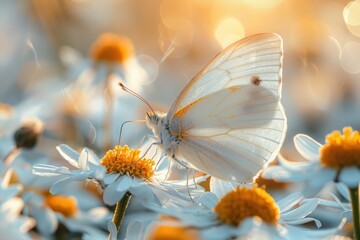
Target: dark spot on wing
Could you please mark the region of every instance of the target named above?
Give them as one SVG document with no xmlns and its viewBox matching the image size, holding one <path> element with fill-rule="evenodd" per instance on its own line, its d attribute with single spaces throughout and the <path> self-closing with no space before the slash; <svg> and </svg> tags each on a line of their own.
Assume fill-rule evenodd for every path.
<svg viewBox="0 0 360 240">
<path fill-rule="evenodd" d="M 251 77 L 251 84 L 256 85 L 254 86 L 259 86 L 261 82 L 261 80 L 259 76 L 254 75 L 254 76 Z"/>
</svg>

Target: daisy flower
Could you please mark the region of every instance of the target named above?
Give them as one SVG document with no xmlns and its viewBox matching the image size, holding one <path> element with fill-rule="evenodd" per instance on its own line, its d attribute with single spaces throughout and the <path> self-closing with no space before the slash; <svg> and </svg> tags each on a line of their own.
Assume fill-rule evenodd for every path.
<svg viewBox="0 0 360 240">
<path fill-rule="evenodd" d="M 71 55 L 79 55 L 68 49 L 65 52 L 63 59 L 72 58 L 78 59 L 73 63 L 71 63 L 70 74 L 77 79 L 66 91 L 71 107 L 76 107 L 78 113 L 86 116 L 96 128 L 98 137 L 95 140 L 95 145 L 104 150 L 110 148 L 112 142 L 116 141 L 121 124 L 118 124 L 130 119 L 138 119 L 143 114 L 139 111 L 141 102 L 129 94 L 121 90 L 118 85 L 118 82 L 122 82 L 131 89 L 141 95 L 143 94 L 143 86 L 149 83 L 149 77 L 146 68 L 154 68 L 154 66 L 141 65 L 137 56 L 135 56 L 135 49 L 130 39 L 125 36 L 118 35 L 113 33 L 105 33 L 100 35 L 92 45 L 89 52 L 89 58 L 83 59 L 80 57 L 71 57 Z M 123 135 L 126 139 L 132 140 L 127 130 Z"/>
<path fill-rule="evenodd" d="M 173 182 L 164 182 L 166 171 L 155 171 L 155 160 L 140 156 L 140 149 L 131 149 L 127 146 L 117 146 L 113 149 L 108 151 L 102 159 L 98 158 L 92 150 L 85 148 L 80 154 L 66 145 L 61 145 L 56 148 L 62 156 L 73 166 L 79 170 L 70 170 L 69 168 L 43 164 L 35 165 L 33 169 L 34 174 L 45 176 L 63 176 L 63 178 L 57 182 L 51 187 L 50 191 L 53 195 L 59 193 L 69 182 L 90 179 L 97 182 L 104 190 L 103 195 L 103 199 L 106 204 L 111 205 L 116 204 L 113 221 L 117 228 L 119 228 L 130 200 L 133 196 L 137 198 L 144 207 L 148 207 L 149 203 L 160 205 L 160 198 L 166 198 L 179 199 L 179 201 L 190 201 L 189 196 L 181 194 L 184 188 L 194 188 L 192 185 L 188 186 L 174 184 Z"/>
<path fill-rule="evenodd" d="M 347 127 L 343 129 L 343 136 L 338 130 L 326 136 L 326 143 L 322 145 L 307 135 L 299 134 L 294 137 L 295 146 L 298 151 L 308 162 L 291 162 L 280 156 L 278 160 L 280 164 L 277 166 L 270 166 L 264 170 L 262 177 L 267 178 L 271 178 L 277 181 L 296 182 L 307 182 L 303 191 L 304 196 L 311 196 L 317 193 L 323 188 L 325 184 L 331 181 L 342 182 L 350 188 L 354 188 L 358 186 L 360 179 L 360 137 L 358 131 L 353 131 L 351 127 Z"/>
<path fill-rule="evenodd" d="M 337 232 L 343 226 L 341 225 L 333 229 L 319 230 L 306 230 L 301 227 L 295 226 L 311 222 L 315 223 L 318 228 L 322 224 L 316 219 L 307 216 L 314 211 L 319 203 L 319 199 L 311 199 L 305 200 L 300 193 L 294 193 L 277 202 L 263 189 L 255 186 L 250 188 L 246 187 L 237 187 L 219 198 L 213 193 L 204 194 L 202 198 L 197 198 L 201 207 L 184 209 L 176 208 L 173 205 L 161 208 L 163 213 L 177 218 L 183 221 L 183 225 L 196 227 L 200 233 L 200 239 L 228 239 L 234 237 L 254 237 L 254 234 L 272 239 L 292 239 L 296 236 L 300 236 L 304 239 L 314 237 L 323 237 Z M 223 194 L 224 188 L 217 192 Z"/>
<path fill-rule="evenodd" d="M 303 134 L 299 134 L 295 136 L 294 140 L 296 148 L 303 157 L 309 161 L 305 162 L 290 162 L 281 157 L 279 158 L 280 166 L 276 166 L 270 167 L 264 171 L 263 176 L 269 178 L 279 181 L 302 181 L 306 182 L 304 192 L 308 196 L 318 193 L 323 188 L 326 183 L 333 181 L 343 183 L 348 187 L 350 195 L 353 211 L 354 230 L 355 238 L 360 238 L 359 194 L 360 170 L 360 135 L 358 131 L 353 131 L 352 127 L 345 127 L 342 135 L 340 131 L 334 131 L 330 134 L 326 136 L 326 142 L 323 146 L 308 136 Z"/>
<path fill-rule="evenodd" d="M 24 203 L 22 199 L 18 197 L 16 197 L 22 189 L 22 186 L 19 184 L 9 185 L 10 180 L 11 176 L 11 171 L 7 171 L 3 177 L 0 187 L 0 219 L 2 219 L 2 223 L 0 226 L 0 239 L 21 239 L 19 240 L 31 239 L 27 233 L 35 224 L 34 219 L 20 215 L 23 209 Z"/>
<path fill-rule="evenodd" d="M 55 233 L 61 223 L 72 233 L 79 233 L 90 234 L 95 237 L 105 234 L 100 229 L 105 227 L 107 222 L 112 218 L 107 208 L 103 207 L 97 207 L 84 211 L 80 208 L 77 200 L 74 196 L 54 195 L 44 192 L 41 194 L 37 194 L 34 192 L 27 192 L 22 195 L 26 205 L 24 212 L 28 215 L 33 217 L 37 222 L 36 228 L 40 232 L 42 236 L 49 236 Z"/>
</svg>

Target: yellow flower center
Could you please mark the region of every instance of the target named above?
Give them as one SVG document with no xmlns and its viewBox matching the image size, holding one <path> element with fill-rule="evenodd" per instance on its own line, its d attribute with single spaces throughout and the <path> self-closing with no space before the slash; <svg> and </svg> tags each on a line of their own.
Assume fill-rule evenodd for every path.
<svg viewBox="0 0 360 240">
<path fill-rule="evenodd" d="M 74 197 L 70 197 L 57 195 L 51 195 L 49 194 L 45 196 L 45 200 L 44 205 L 50 207 L 53 211 L 58 212 L 62 214 L 67 217 L 71 217 L 75 216 L 78 210 L 77 206 L 77 202 L 75 198 Z"/>
<path fill-rule="evenodd" d="M 133 55 L 133 46 L 131 41 L 126 37 L 110 33 L 105 33 L 100 36 L 93 44 L 90 51 L 91 58 L 97 62 L 118 63 L 123 64 L 127 59 Z"/>
<path fill-rule="evenodd" d="M 280 213 L 279 209 L 274 200 L 264 189 L 255 186 L 252 188 L 239 187 L 230 192 L 221 199 L 215 207 L 214 211 L 218 214 L 218 218 L 222 221 L 230 225 L 237 226 L 245 219 L 249 217 L 257 216 L 261 218 L 264 222 L 271 224 L 276 224 L 279 219 Z"/>
<path fill-rule="evenodd" d="M 198 235 L 195 229 L 189 227 L 179 226 L 174 225 L 168 226 L 164 225 L 160 225 L 155 228 L 151 233 L 148 239 L 149 240 L 189 240 L 187 239 L 195 240 L 199 239 Z"/>
<path fill-rule="evenodd" d="M 119 146 L 115 146 L 115 148 L 106 152 L 105 156 L 102 159 L 101 164 L 107 168 L 107 173 L 116 173 L 127 174 L 132 177 L 136 177 L 148 180 L 152 177 L 154 173 L 153 168 L 155 161 L 151 159 L 141 158 L 140 160 L 140 149 L 131 149 L 126 145 L 123 147 Z"/>
<path fill-rule="evenodd" d="M 339 168 L 349 166 L 356 166 L 360 167 L 360 136 L 358 131 L 353 131 L 352 127 L 344 127 L 343 130 L 343 135 L 341 135 L 340 131 L 334 131 L 326 136 L 326 144 L 324 144 L 320 150 L 320 160 L 324 166 L 329 167 L 335 168 Z"/>
</svg>

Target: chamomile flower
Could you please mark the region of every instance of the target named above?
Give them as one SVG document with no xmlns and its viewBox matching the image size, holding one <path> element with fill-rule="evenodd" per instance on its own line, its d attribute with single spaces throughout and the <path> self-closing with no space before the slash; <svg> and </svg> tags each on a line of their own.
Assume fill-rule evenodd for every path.
<svg viewBox="0 0 360 240">
<path fill-rule="evenodd" d="M 326 183 L 333 181 L 338 182 L 342 182 L 350 188 L 356 188 L 360 181 L 360 137 L 358 131 L 353 131 L 351 127 L 347 127 L 343 129 L 343 136 L 338 130 L 326 136 L 326 143 L 322 145 L 307 135 L 299 134 L 294 137 L 295 146 L 299 152 L 308 162 L 291 162 L 279 156 L 279 166 L 271 166 L 264 171 L 262 176 L 266 178 L 271 178 L 277 181 L 296 182 L 306 182 L 303 192 L 304 196 L 312 196 L 320 191 Z"/>
<path fill-rule="evenodd" d="M 16 197 L 10 199 L 4 203 L 0 204 L 0 218 L 2 219 L 2 223 L 0 226 L 0 239 L 18 239 L 20 240 L 31 239 L 27 233 L 35 224 L 34 219 L 27 217 L 21 216 L 21 212 L 24 205 L 22 199 Z"/>
<path fill-rule="evenodd" d="M 57 195 L 52 195 L 46 192 L 42 192 L 42 194 L 37 194 L 34 192 L 28 192 L 21 196 L 25 199 L 26 207 L 24 211 L 27 215 L 32 216 L 37 222 L 36 228 L 40 232 L 42 236 L 49 236 L 55 233 L 61 223 L 71 232 L 78 233 L 90 234 L 94 236 L 101 236 L 105 233 L 100 229 L 105 227 L 111 216 L 107 208 L 103 207 L 95 207 L 87 211 L 82 210 L 79 206 L 77 199 L 73 196 Z"/>
<path fill-rule="evenodd" d="M 318 228 L 322 224 L 316 219 L 307 216 L 314 211 L 318 205 L 319 199 L 311 199 L 305 200 L 300 193 L 294 193 L 276 202 L 264 189 L 254 186 L 252 187 L 236 187 L 224 195 L 219 199 L 214 193 L 208 193 L 197 200 L 201 203 L 200 207 L 192 209 L 189 208 L 185 209 L 176 208 L 172 205 L 167 207 L 162 208 L 163 213 L 176 217 L 181 220 L 185 226 L 193 226 L 200 230 L 201 239 L 228 239 L 234 237 L 265 237 L 268 239 L 294 239 L 294 236 L 299 236 L 303 239 L 326 236 L 337 232 L 342 225 L 333 229 L 321 230 L 305 230 L 301 227 L 295 226 L 307 223 L 314 222 Z M 252 234 L 259 234 L 255 236 Z"/>
<path fill-rule="evenodd" d="M 145 205 L 150 201 L 159 203 L 159 198 L 155 195 L 170 194 L 174 198 L 178 198 L 189 201 L 189 196 L 180 193 L 188 187 L 194 188 L 191 184 L 187 186 L 182 183 L 177 184 L 172 181 L 167 182 L 163 181 L 165 178 L 167 170 L 155 171 L 155 160 L 146 158 L 140 156 L 141 149 L 131 149 L 127 146 L 117 146 L 113 149 L 108 151 L 101 160 L 94 152 L 87 148 L 83 149 L 80 154 L 66 145 L 61 145 L 56 148 L 64 159 L 78 170 L 71 170 L 66 167 L 41 164 L 35 165 L 33 169 L 33 173 L 41 176 L 62 176 L 63 178 L 54 184 L 49 191 L 53 194 L 57 194 L 72 181 L 77 181 L 92 180 L 98 183 L 104 190 L 103 197 L 104 202 L 109 205 L 114 205 L 128 192 L 137 197 L 144 200 L 141 202 Z"/>
<path fill-rule="evenodd" d="M 3 177 L 0 187 L 0 219 L 2 219 L 2 223 L 0 226 L 0 239 L 30 239 L 30 236 L 27 235 L 27 233 L 35 224 L 35 220 L 31 218 L 21 215 L 21 212 L 24 206 L 24 203 L 22 199 L 18 197 L 16 197 L 20 192 L 22 190 L 22 186 L 19 184 L 9 185 L 11 175 L 11 171 L 7 171 Z"/>
<path fill-rule="evenodd" d="M 67 63 L 68 59 L 77 59 L 69 62 L 69 78 L 75 79 L 66 91 L 69 100 L 71 109 L 75 107 L 77 112 L 89 119 L 95 128 L 98 137 L 94 139 L 96 147 L 103 150 L 107 149 L 111 147 L 111 143 L 117 140 L 118 135 L 121 123 L 130 119 L 138 119 L 143 116 L 142 104 L 139 100 L 119 88 L 118 82 L 121 82 L 134 91 L 143 96 L 144 95 L 145 85 L 149 84 L 151 72 L 157 72 L 157 64 L 152 61 L 140 61 L 138 56 L 135 55 L 135 49 L 130 39 L 125 36 L 112 33 L 103 33 L 95 40 L 90 49 L 88 58 L 79 57 L 74 51 L 67 48 L 63 52 L 63 58 Z M 134 135 L 125 130 L 123 137 L 127 142 L 132 141 Z M 133 130 L 139 133 L 139 127 Z M 87 107 L 91 104 L 91 108 Z"/>
</svg>

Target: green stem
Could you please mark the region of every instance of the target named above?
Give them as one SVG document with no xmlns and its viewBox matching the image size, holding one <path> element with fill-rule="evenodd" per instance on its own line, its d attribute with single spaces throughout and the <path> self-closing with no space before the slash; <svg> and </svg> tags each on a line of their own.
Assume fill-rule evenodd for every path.
<svg viewBox="0 0 360 240">
<path fill-rule="evenodd" d="M 350 195 L 351 199 L 352 208 L 353 218 L 354 236 L 354 239 L 356 240 L 360 240 L 360 221 L 359 202 L 359 188 L 357 187 L 355 188 L 349 188 Z"/>
<path fill-rule="evenodd" d="M 119 231 L 121 225 L 126 212 L 126 210 L 130 201 L 132 195 L 130 192 L 126 192 L 122 199 L 117 203 L 114 214 L 113 218 L 113 222 L 116 226 L 117 230 Z"/>
</svg>

